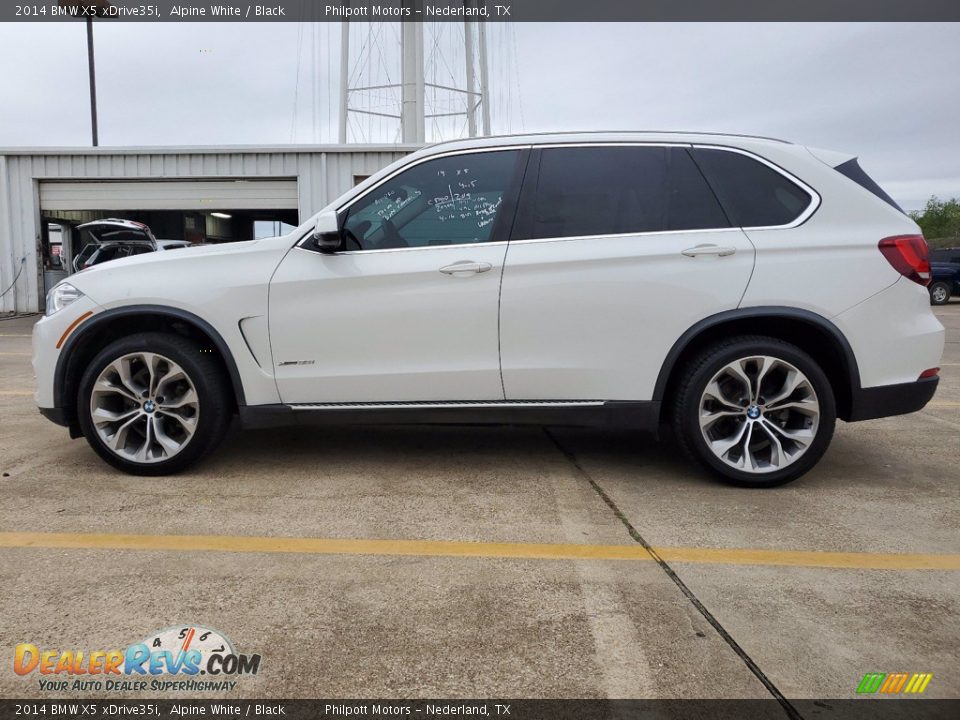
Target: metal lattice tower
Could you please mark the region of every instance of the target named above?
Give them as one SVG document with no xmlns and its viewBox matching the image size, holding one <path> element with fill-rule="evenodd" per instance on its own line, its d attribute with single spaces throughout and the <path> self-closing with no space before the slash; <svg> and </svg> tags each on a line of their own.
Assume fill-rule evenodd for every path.
<svg viewBox="0 0 960 720">
<path fill-rule="evenodd" d="M 473 20 L 468 14 L 462 22 L 342 22 L 340 48 L 339 142 L 389 141 L 419 144 L 458 137 L 490 134 L 491 116 L 487 54 L 487 30 L 483 21 Z M 415 17 L 422 8 L 423 0 L 404 0 L 403 6 Z M 466 8 L 481 7 L 485 0 L 462 0 Z"/>
</svg>

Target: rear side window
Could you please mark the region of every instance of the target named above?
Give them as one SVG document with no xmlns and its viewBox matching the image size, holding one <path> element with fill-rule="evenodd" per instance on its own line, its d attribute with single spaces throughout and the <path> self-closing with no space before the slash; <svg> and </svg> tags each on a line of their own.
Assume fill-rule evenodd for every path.
<svg viewBox="0 0 960 720">
<path fill-rule="evenodd" d="M 542 150 L 537 188 L 533 202 L 531 238 L 575 237 L 729 227 L 728 222 L 717 200 L 685 149 L 662 147 L 588 147 L 550 148 Z"/>
<path fill-rule="evenodd" d="M 902 213 L 902 209 L 861 167 L 857 159 L 854 158 L 833 168 L 849 179 L 853 181 Z"/>
<path fill-rule="evenodd" d="M 697 163 L 716 193 L 727 215 L 736 227 L 759 227 L 787 225 L 796 220 L 809 206 L 812 201 L 811 195 L 779 172 L 751 157 L 727 150 L 696 148 L 692 151 Z"/>
</svg>

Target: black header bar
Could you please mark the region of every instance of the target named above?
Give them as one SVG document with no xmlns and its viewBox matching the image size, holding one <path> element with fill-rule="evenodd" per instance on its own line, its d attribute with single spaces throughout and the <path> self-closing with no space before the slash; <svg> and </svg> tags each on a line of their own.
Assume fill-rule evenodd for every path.
<svg viewBox="0 0 960 720">
<path fill-rule="evenodd" d="M 43 1 L 9 0 L 0 4 L 0 22 L 32 21 L 59 22 L 90 17 L 134 22 L 273 22 L 406 21 L 461 22 L 468 19 L 491 22 L 622 22 L 709 21 L 716 22 L 845 21 L 849 22 L 960 21 L 960 1 L 956 0 L 391 0 L 342 0 L 338 2 L 323 2 L 319 0 L 264 0 L 260 3 L 228 1 L 222 3 L 193 0 L 52 0 Z"/>
<path fill-rule="evenodd" d="M 797 716 L 811 720 L 954 720 L 960 716 L 960 700 L 935 700 L 916 698 L 875 698 L 777 701 L 773 699 L 755 700 L 555 700 L 381 699 L 292 700 L 280 699 L 163 700 L 95 699 L 78 692 L 75 697 L 37 700 L 0 700 L 0 720 L 63 718 L 67 720 L 112 720 L 116 718 L 139 718 L 159 720 L 182 720 L 186 718 L 224 718 L 304 720 L 356 720 L 366 718 L 400 718 L 448 720 L 472 720 L 495 718 L 502 720 L 616 720 L 654 718 L 658 720 L 780 720 Z"/>
</svg>

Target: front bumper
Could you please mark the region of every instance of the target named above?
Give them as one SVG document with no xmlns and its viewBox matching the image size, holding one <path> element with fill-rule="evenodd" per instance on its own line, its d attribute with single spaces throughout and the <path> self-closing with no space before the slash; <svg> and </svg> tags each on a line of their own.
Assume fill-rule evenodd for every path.
<svg viewBox="0 0 960 720">
<path fill-rule="evenodd" d="M 88 297 L 84 296 L 52 316 L 44 316 L 34 324 L 32 336 L 32 365 L 35 379 L 34 398 L 36 403 L 46 417 L 54 419 L 44 411 L 58 410 L 54 390 L 57 361 L 68 337 L 75 332 L 101 308 Z M 77 323 L 84 315 L 88 315 L 85 319 Z"/>
<path fill-rule="evenodd" d="M 912 382 L 858 389 L 853 392 L 851 412 L 848 421 L 865 420 L 911 413 L 922 409 L 932 398 L 938 385 L 939 377 L 931 377 Z"/>
</svg>

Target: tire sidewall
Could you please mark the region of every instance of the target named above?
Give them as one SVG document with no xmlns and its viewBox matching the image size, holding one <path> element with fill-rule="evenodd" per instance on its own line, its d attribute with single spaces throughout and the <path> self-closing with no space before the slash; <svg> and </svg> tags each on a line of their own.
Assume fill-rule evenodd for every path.
<svg viewBox="0 0 960 720">
<path fill-rule="evenodd" d="M 229 404 L 225 397 L 224 382 L 211 382 L 211 363 L 200 355 L 198 347 L 186 338 L 162 333 L 142 333 L 113 341 L 93 358 L 85 370 L 79 385 L 77 400 L 77 415 L 81 429 L 87 441 L 100 457 L 118 469 L 137 475 L 165 475 L 178 472 L 199 459 L 222 439 L 229 417 Z M 100 374 L 107 365 L 122 356 L 138 352 L 149 352 L 162 355 L 179 364 L 191 381 L 199 399 L 198 423 L 194 434 L 185 447 L 170 459 L 151 463 L 137 463 L 117 455 L 102 442 L 90 416 L 90 399 L 93 386 Z"/>
<path fill-rule="evenodd" d="M 772 487 L 792 481 L 812 468 L 824 454 L 832 439 L 836 418 L 836 406 L 832 387 L 824 372 L 810 356 L 791 344 L 772 339 L 748 340 L 734 343 L 711 355 L 708 360 L 697 367 L 689 381 L 683 401 L 681 426 L 688 448 L 697 460 L 727 483 L 745 487 Z M 716 457 L 707 445 L 699 425 L 699 402 L 706 385 L 721 368 L 735 360 L 755 355 L 765 355 L 781 359 L 795 366 L 808 378 L 817 396 L 820 412 L 817 434 L 812 444 L 800 458 L 782 469 L 767 473 L 750 473 L 732 468 Z"/>
<path fill-rule="evenodd" d="M 935 282 L 930 288 L 930 292 L 931 304 L 936 305 L 943 305 L 949 302 L 951 294 L 949 288 L 946 283 L 940 282 Z M 942 287 L 944 292 L 944 296 L 942 300 L 935 299 L 934 292 L 938 287 Z"/>
</svg>

